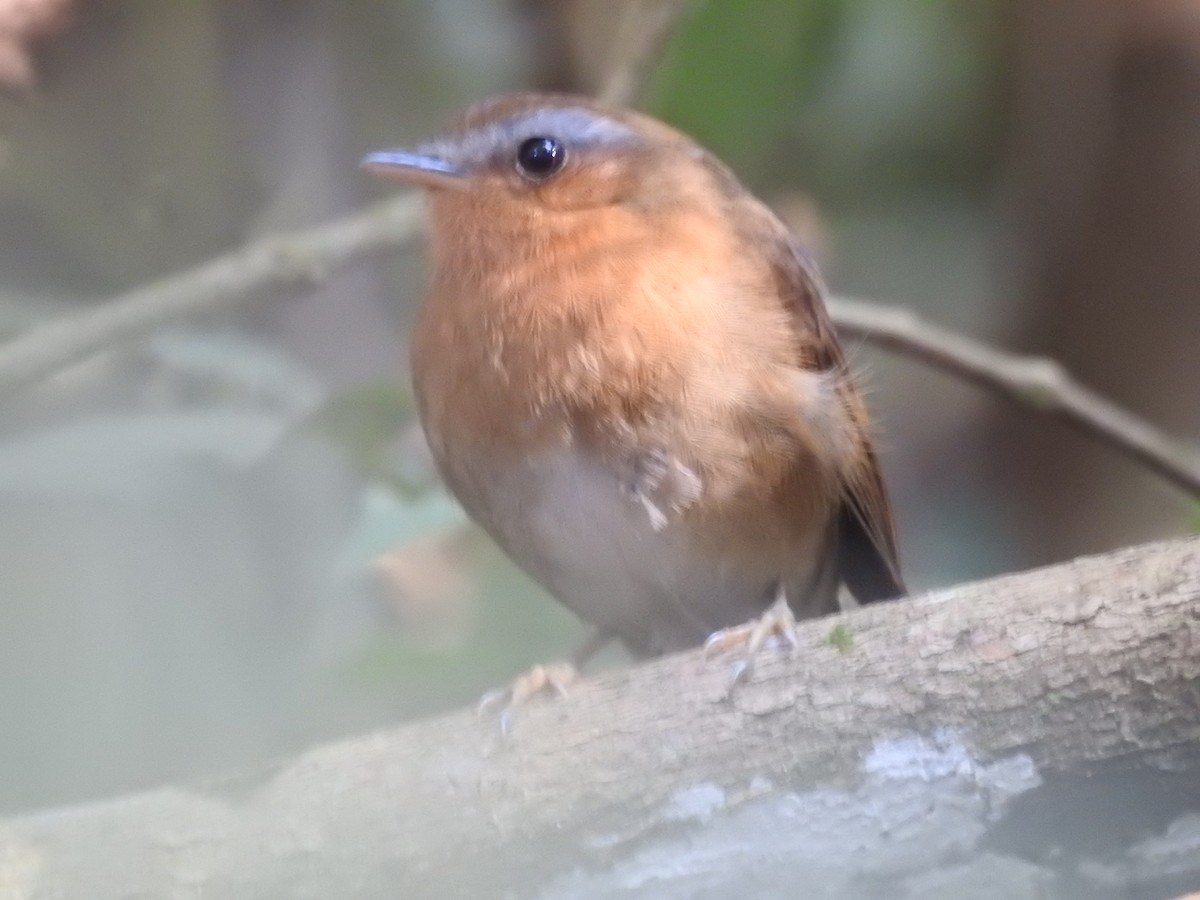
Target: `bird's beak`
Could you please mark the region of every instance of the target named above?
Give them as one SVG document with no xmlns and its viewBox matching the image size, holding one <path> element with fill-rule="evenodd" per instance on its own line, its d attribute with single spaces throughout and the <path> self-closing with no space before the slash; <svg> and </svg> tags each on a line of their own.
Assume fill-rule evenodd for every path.
<svg viewBox="0 0 1200 900">
<path fill-rule="evenodd" d="M 466 189 L 469 181 L 466 170 L 429 153 L 396 150 L 371 153 L 364 157 L 360 164 L 364 169 L 385 178 L 430 189 Z"/>
</svg>

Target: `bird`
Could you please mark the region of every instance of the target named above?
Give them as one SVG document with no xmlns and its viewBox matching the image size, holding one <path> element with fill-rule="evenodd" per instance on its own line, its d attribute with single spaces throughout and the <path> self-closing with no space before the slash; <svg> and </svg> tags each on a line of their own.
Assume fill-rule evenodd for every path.
<svg viewBox="0 0 1200 900">
<path fill-rule="evenodd" d="M 837 611 L 843 586 L 860 604 L 904 595 L 893 515 L 863 402 L 831 322 L 815 261 L 771 210 L 740 184 L 729 168 L 685 134 L 647 115 L 568 94 L 517 93 L 478 103 L 438 136 L 411 149 L 370 152 L 361 163 L 369 172 L 427 193 L 431 278 L 412 336 L 410 362 L 419 418 L 442 479 L 473 520 L 532 578 L 597 631 L 568 665 L 536 668 L 506 693 L 510 700 L 564 685 L 590 653 L 614 637 L 639 659 L 704 645 L 747 649 L 739 678 L 771 636 L 791 637 L 797 620 Z"/>
</svg>

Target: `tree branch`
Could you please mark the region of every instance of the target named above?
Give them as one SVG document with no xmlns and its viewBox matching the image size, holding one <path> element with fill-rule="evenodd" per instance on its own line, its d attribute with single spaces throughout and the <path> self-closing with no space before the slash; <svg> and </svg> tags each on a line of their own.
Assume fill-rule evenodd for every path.
<svg viewBox="0 0 1200 900">
<path fill-rule="evenodd" d="M 32 815 L 0 824 L 0 881 L 21 897 L 262 896 L 631 896 L 649 878 L 653 897 L 726 896 L 714 883 L 764 897 L 791 895 L 766 883 L 825 885 L 805 896 L 876 896 L 865 885 L 900 884 L 1002 852 L 1011 865 L 1029 867 L 998 836 L 1025 802 L 1072 772 L 1098 773 L 1094 761 L 1120 759 L 1125 773 L 1150 762 L 1195 784 L 1200 737 L 1200 615 L 1200 537 L 1126 550 L 801 624 L 797 657 L 782 649 L 764 651 L 751 679 L 729 696 L 730 659 L 690 652 L 581 682 L 568 699 L 536 700 L 517 712 L 511 736 L 501 739 L 495 723 L 465 711 L 316 749 L 256 779 L 158 790 L 131 798 Z M 1080 823 L 1041 808 L 1061 857 Z M 1160 833 L 1197 798 L 1185 790 L 1161 812 Z M 1176 830 L 1171 844 L 1200 879 L 1200 857 Z M 1082 868 L 1074 855 L 1058 864 L 1073 878 Z M 896 888 L 888 896 L 942 896 Z M 1125 819 L 1136 813 L 1127 802 L 1114 813 Z M 1161 877 L 1162 855 L 1150 860 Z"/>
<path fill-rule="evenodd" d="M 627 106 L 635 105 L 651 73 L 663 54 L 689 4 L 688 0 L 627 0 L 615 40 L 615 52 L 598 96 L 605 103 Z"/>
<path fill-rule="evenodd" d="M 97 353 L 146 336 L 162 326 L 256 297 L 268 290 L 321 282 L 340 268 L 376 250 L 394 247 L 411 239 L 420 229 L 420 200 L 416 195 L 404 195 L 335 222 L 291 234 L 265 238 L 204 264 L 112 298 L 87 311 L 41 323 L 0 348 L 0 397 L 13 393 Z"/>
<path fill-rule="evenodd" d="M 856 336 L 875 345 L 908 356 L 1000 394 L 1023 405 L 1057 417 L 1119 451 L 1193 496 L 1200 496 L 1200 453 L 1078 383 L 1055 360 L 1006 354 L 987 345 L 923 321 L 909 310 L 842 298 L 830 300 L 830 314 L 841 336 Z"/>
<path fill-rule="evenodd" d="M 371 252 L 398 247 L 413 239 L 420 231 L 419 198 L 407 195 L 372 206 L 342 220 L 300 232 L 267 238 L 159 282 L 113 298 L 87 312 L 62 317 L 36 327 L 0 348 L 0 397 L 11 394 L 93 354 L 144 337 L 165 324 L 256 297 L 268 289 L 315 283 Z M 1057 416 L 1135 460 L 1193 496 L 1200 496 L 1200 455 L 1162 431 L 1078 384 L 1054 362 L 1009 354 L 922 321 L 908 310 L 836 297 L 830 301 L 831 316 L 839 332 L 912 357 L 1026 405 Z"/>
<path fill-rule="evenodd" d="M 109 300 L 93 310 L 40 325 L 0 349 L 0 398 L 98 352 L 144 336 L 163 324 L 257 296 L 266 289 L 318 281 L 370 251 L 397 246 L 410 240 L 418 231 L 418 199 L 409 195 L 382 203 L 340 221 L 287 236 L 267 238 L 191 270 Z M 1012 355 L 921 321 L 909 311 L 837 297 L 830 303 L 831 315 L 840 332 L 917 359 L 1044 412 L 1053 414 L 1153 471 L 1193 496 L 1200 496 L 1200 453 L 1074 381 L 1061 366 L 1050 360 Z M 600 96 L 610 103 L 633 103 L 687 8 L 688 0 L 629 0 L 616 41 L 617 50 Z"/>
</svg>

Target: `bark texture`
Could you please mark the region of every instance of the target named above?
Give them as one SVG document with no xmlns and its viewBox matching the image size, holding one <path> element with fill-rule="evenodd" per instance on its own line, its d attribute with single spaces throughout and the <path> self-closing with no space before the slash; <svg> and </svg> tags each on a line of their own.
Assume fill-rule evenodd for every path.
<svg viewBox="0 0 1200 900">
<path fill-rule="evenodd" d="M 321 747 L 255 778 L 159 790 L 106 803 L 47 812 L 0 823 L 0 897 L 115 897 L 722 896 L 1107 896 L 1157 896 L 1200 886 L 1200 768 L 1200 538 L 1138 547 L 805 623 L 799 653 L 764 651 L 749 682 L 727 692 L 733 658 L 683 654 L 582 682 L 567 701 L 536 701 L 516 712 L 506 738 L 493 721 L 463 712 Z M 1073 829 L 1092 827 L 1074 807 L 1081 783 L 1104 800 L 1166 792 L 1149 812 L 1124 801 L 1110 804 L 1109 818 L 1139 822 L 1103 844 L 1073 841 Z M 1067 875 L 1042 838 L 1027 846 L 1042 825 L 1072 854 Z M 1052 806 L 1065 790 L 1069 807 Z"/>
</svg>

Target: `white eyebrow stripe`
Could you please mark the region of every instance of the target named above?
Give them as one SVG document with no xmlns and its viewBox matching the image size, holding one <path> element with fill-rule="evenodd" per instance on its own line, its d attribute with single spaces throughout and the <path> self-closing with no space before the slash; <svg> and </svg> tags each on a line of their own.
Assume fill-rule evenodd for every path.
<svg viewBox="0 0 1200 900">
<path fill-rule="evenodd" d="M 544 132 L 547 136 L 577 140 L 603 142 L 628 140 L 635 137 L 634 132 L 624 124 L 580 107 L 537 109 L 509 121 L 505 129 L 515 136 L 522 134 L 526 136 L 541 136 Z"/>
<path fill-rule="evenodd" d="M 630 127 L 581 107 L 553 107 L 532 110 L 508 119 L 481 127 L 455 138 L 436 141 L 429 149 L 435 156 L 468 164 L 481 165 L 500 154 L 514 151 L 520 142 L 531 137 L 552 137 L 563 142 L 568 148 L 600 144 L 617 144 L 635 140 L 637 135 Z"/>
</svg>

